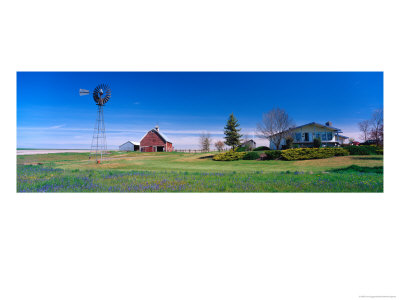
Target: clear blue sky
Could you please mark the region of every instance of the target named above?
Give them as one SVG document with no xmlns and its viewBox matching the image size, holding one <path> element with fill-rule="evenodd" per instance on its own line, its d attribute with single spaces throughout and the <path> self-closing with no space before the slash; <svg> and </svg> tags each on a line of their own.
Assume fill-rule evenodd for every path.
<svg viewBox="0 0 400 300">
<path fill-rule="evenodd" d="M 263 113 L 275 107 L 285 109 L 298 125 L 313 122 L 331 121 L 334 127 L 342 128 L 344 135 L 358 138 L 357 122 L 369 118 L 374 109 L 383 108 L 383 72 L 378 72 L 17 72 L 17 147 L 42 148 L 86 148 L 90 147 L 97 108 L 91 96 L 79 96 L 79 88 L 92 89 L 99 83 L 108 83 L 112 90 L 112 97 L 104 109 L 108 145 L 113 149 L 128 140 L 138 141 L 149 130 L 158 124 L 161 131 L 170 137 L 176 148 L 198 148 L 198 135 L 203 131 L 209 131 L 215 140 L 220 139 L 229 114 L 233 112 L 238 119 L 244 132 L 252 136 L 257 124 L 261 119 Z M 269 143 L 258 140 L 262 145 Z"/>
</svg>

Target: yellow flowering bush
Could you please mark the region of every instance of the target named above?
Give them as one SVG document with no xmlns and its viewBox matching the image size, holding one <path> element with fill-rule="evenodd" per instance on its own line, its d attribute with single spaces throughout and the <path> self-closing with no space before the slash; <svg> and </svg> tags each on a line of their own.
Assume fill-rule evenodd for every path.
<svg viewBox="0 0 400 300">
<path fill-rule="evenodd" d="M 293 160 L 301 160 L 316 159 L 327 158 L 337 156 L 345 156 L 350 154 L 346 149 L 342 148 L 299 148 L 297 149 L 291 149 L 283 150 L 281 154 L 281 159 L 290 161 Z"/>
<path fill-rule="evenodd" d="M 226 152 L 218 154 L 214 156 L 213 155 L 213 160 L 218 161 L 231 161 L 243 159 L 244 155 L 245 157 L 246 152 L 235 152 L 231 150 Z"/>
</svg>

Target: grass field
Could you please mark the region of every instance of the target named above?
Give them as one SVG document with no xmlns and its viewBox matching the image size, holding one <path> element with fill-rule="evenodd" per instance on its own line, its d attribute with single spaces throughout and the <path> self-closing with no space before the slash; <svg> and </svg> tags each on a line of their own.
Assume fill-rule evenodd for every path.
<svg viewBox="0 0 400 300">
<path fill-rule="evenodd" d="M 189 192 L 383 192 L 383 157 L 378 155 L 364 156 L 352 156 L 336 157 L 325 159 L 301 161 L 247 161 L 243 160 L 229 162 L 215 161 L 211 159 L 212 153 L 193 154 L 183 153 L 133 153 L 113 152 L 98 166 L 84 153 L 68 153 L 29 155 L 17 155 L 17 192 L 174 192 L 178 191 Z"/>
</svg>

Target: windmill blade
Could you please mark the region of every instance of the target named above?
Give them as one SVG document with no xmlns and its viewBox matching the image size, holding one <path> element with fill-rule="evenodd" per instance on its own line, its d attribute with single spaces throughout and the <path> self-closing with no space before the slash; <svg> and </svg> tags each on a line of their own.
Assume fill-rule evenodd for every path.
<svg viewBox="0 0 400 300">
<path fill-rule="evenodd" d="M 79 92 L 80 96 L 88 95 L 89 94 L 89 90 L 84 89 L 80 89 Z"/>
<path fill-rule="evenodd" d="M 108 84 L 107 84 L 102 83 L 97 86 L 94 89 L 92 95 L 93 93 L 93 98 L 97 105 L 103 105 L 110 99 L 111 95 L 111 90 Z"/>
</svg>

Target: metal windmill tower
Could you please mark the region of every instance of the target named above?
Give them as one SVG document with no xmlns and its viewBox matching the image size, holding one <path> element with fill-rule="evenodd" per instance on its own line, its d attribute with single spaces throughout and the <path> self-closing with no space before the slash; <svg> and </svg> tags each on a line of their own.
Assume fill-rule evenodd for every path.
<svg viewBox="0 0 400 300">
<path fill-rule="evenodd" d="M 97 106 L 98 106 L 96 120 L 94 128 L 90 154 L 89 158 L 94 157 L 97 163 L 101 163 L 103 156 L 107 150 L 107 146 L 105 130 L 103 109 L 104 105 L 108 102 L 111 97 L 111 90 L 109 86 L 104 84 L 99 84 L 93 91 L 93 98 Z M 90 94 L 89 90 L 80 89 L 80 95 L 88 95 Z"/>
</svg>

